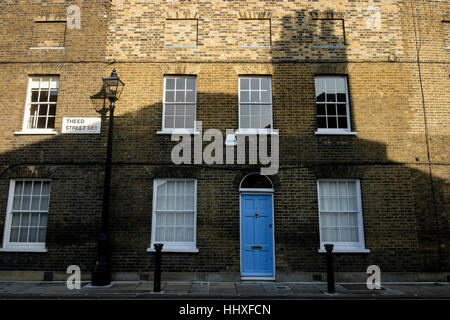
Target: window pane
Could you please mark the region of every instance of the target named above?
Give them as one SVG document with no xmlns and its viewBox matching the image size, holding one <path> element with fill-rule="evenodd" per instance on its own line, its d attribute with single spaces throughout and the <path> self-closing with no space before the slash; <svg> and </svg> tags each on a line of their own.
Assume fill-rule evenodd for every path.
<svg viewBox="0 0 450 320">
<path fill-rule="evenodd" d="M 249 91 L 240 91 L 240 102 L 249 102 Z"/>
<path fill-rule="evenodd" d="M 329 93 L 336 92 L 335 81 L 335 79 L 333 78 L 329 78 L 325 80 L 326 91 Z"/>
<path fill-rule="evenodd" d="M 32 196 L 31 199 L 31 210 L 39 210 L 40 206 L 39 208 L 40 196 Z"/>
<path fill-rule="evenodd" d="M 325 104 L 317 104 L 317 115 L 324 115 L 324 116 L 326 115 L 325 108 Z"/>
<path fill-rule="evenodd" d="M 260 117 L 258 116 L 252 116 L 250 119 L 250 128 L 254 128 L 254 129 L 262 127 L 261 126 Z"/>
<path fill-rule="evenodd" d="M 185 128 L 192 129 L 194 128 L 194 117 L 192 116 L 186 116 L 185 121 Z"/>
<path fill-rule="evenodd" d="M 322 78 L 316 78 L 315 81 L 315 83 L 316 97 L 321 96 L 323 96 L 324 98 L 325 90 L 325 80 Z"/>
<path fill-rule="evenodd" d="M 174 102 L 175 100 L 175 92 L 173 91 L 166 91 L 165 98 L 165 102 Z"/>
<path fill-rule="evenodd" d="M 241 116 L 245 116 L 250 115 L 250 106 L 248 105 L 241 105 L 240 110 L 240 112 Z"/>
<path fill-rule="evenodd" d="M 175 239 L 175 228 L 172 226 L 168 226 L 170 227 L 166 227 L 166 231 L 165 240 L 168 241 L 174 241 Z"/>
<path fill-rule="evenodd" d="M 241 78 L 240 81 L 240 90 L 249 90 L 249 79 Z"/>
<path fill-rule="evenodd" d="M 12 227 L 11 230 L 10 234 L 10 238 L 9 241 L 12 242 L 18 242 L 19 232 L 20 229 L 15 227 Z"/>
<path fill-rule="evenodd" d="M 171 90 L 175 89 L 175 79 L 171 78 L 166 78 L 166 89 Z"/>
<path fill-rule="evenodd" d="M 38 241 L 36 242 L 41 242 L 41 243 L 45 242 L 46 234 L 46 228 L 39 228 Z"/>
<path fill-rule="evenodd" d="M 270 92 L 271 86 L 271 78 L 261 78 L 261 90 L 264 90 Z"/>
<path fill-rule="evenodd" d="M 165 128 L 174 128 L 175 120 L 176 119 L 172 116 L 166 116 L 165 118 L 165 122 L 164 124 Z"/>
<path fill-rule="evenodd" d="M 52 184 L 48 181 L 44 181 L 42 184 L 42 195 L 50 195 L 50 184 Z"/>
<path fill-rule="evenodd" d="M 36 242 L 37 240 L 38 232 L 38 228 L 34 227 L 32 227 L 31 229 L 30 227 L 28 238 L 28 242 Z"/>
<path fill-rule="evenodd" d="M 327 104 L 326 108 L 327 110 L 327 114 L 328 116 L 333 115 L 335 116 L 336 114 L 336 105 L 332 104 Z"/>
<path fill-rule="evenodd" d="M 24 210 L 30 210 L 31 204 L 31 196 L 23 196 L 22 199 L 22 204 L 21 209 Z"/>
<path fill-rule="evenodd" d="M 336 92 L 343 93 L 347 92 L 346 91 L 345 79 L 341 77 L 342 78 L 336 78 Z"/>
<path fill-rule="evenodd" d="M 185 128 L 185 120 L 184 116 L 176 116 L 175 119 L 175 128 Z"/>
<path fill-rule="evenodd" d="M 176 91 L 175 94 L 176 92 L 176 97 L 175 101 L 178 102 L 183 102 L 187 101 L 185 99 L 185 91 Z"/>
<path fill-rule="evenodd" d="M 270 103 L 270 91 L 261 91 L 261 102 L 266 103 Z"/>
<path fill-rule="evenodd" d="M 24 183 L 24 186 L 23 195 L 31 195 L 32 186 L 32 182 L 30 181 L 28 181 Z"/>
<path fill-rule="evenodd" d="M 156 213 L 156 224 L 157 226 L 161 226 L 165 225 L 165 213 Z"/>
<path fill-rule="evenodd" d="M 184 229 L 186 228 L 182 227 L 176 227 L 175 230 L 175 241 L 184 241 Z"/>
<path fill-rule="evenodd" d="M 20 228 L 19 237 L 19 242 L 27 242 L 28 232 L 28 227 L 24 228 Z"/>
<path fill-rule="evenodd" d="M 175 115 L 178 116 L 176 115 L 180 116 L 184 116 L 185 114 L 185 105 L 176 105 L 175 108 Z"/>
<path fill-rule="evenodd" d="M 327 118 L 328 124 L 328 128 L 337 128 L 337 118 L 335 117 L 329 117 Z"/>
<path fill-rule="evenodd" d="M 12 218 L 11 225 L 14 226 L 19 226 L 20 222 L 20 220 L 21 214 L 19 213 L 14 213 L 12 214 Z"/>
<path fill-rule="evenodd" d="M 165 227 L 156 227 L 155 241 L 158 242 L 163 242 L 165 237 Z"/>
<path fill-rule="evenodd" d="M 47 90 L 41 90 L 40 93 L 39 101 L 42 102 L 48 102 L 49 96 L 49 91 Z"/>
<path fill-rule="evenodd" d="M 194 236 L 193 229 L 192 227 L 189 227 L 185 228 L 185 241 L 191 242 L 194 241 Z"/>
<path fill-rule="evenodd" d="M 248 116 L 241 116 L 240 121 L 240 127 L 243 128 L 250 128 L 250 117 Z"/>
<path fill-rule="evenodd" d="M 175 224 L 178 226 L 184 226 L 184 217 L 185 213 L 176 213 Z"/>
<path fill-rule="evenodd" d="M 195 102 L 195 91 L 186 91 L 186 102 Z"/>
<path fill-rule="evenodd" d="M 23 227 L 28 227 L 30 220 L 30 213 L 22 213 L 22 216 L 20 225 Z"/>
<path fill-rule="evenodd" d="M 42 213 L 40 214 L 40 218 L 39 225 L 42 227 L 46 227 L 47 225 L 48 214 L 46 213 Z"/>
<path fill-rule="evenodd" d="M 185 225 L 188 226 L 193 226 L 194 224 L 194 213 L 192 212 L 188 213 L 185 213 Z"/>
<path fill-rule="evenodd" d="M 329 94 L 329 92 L 326 96 L 327 100 L 327 102 L 336 102 L 336 96 L 333 92 L 333 94 Z"/>
<path fill-rule="evenodd" d="M 339 117 L 338 120 L 338 124 L 339 128 L 343 129 L 347 129 L 348 127 L 347 121 L 347 117 Z"/>
<path fill-rule="evenodd" d="M 195 89 L 195 85 L 196 79 L 194 78 L 187 78 L 186 83 L 186 88 L 187 90 L 194 91 Z"/>
<path fill-rule="evenodd" d="M 55 127 L 55 117 L 52 117 L 52 116 L 48 118 L 47 124 L 47 128 L 52 129 Z"/>
<path fill-rule="evenodd" d="M 176 90 L 184 90 L 185 88 L 185 78 L 176 78 Z"/>
<path fill-rule="evenodd" d="M 344 93 L 338 93 L 337 96 L 337 101 L 340 102 L 346 102 L 346 94 Z"/>
<path fill-rule="evenodd" d="M 271 115 L 271 108 L 268 106 L 262 106 L 261 109 L 261 127 L 267 129 L 271 128 L 271 120 L 272 122 Z"/>
<path fill-rule="evenodd" d="M 359 235 L 358 228 L 350 228 L 350 241 L 353 242 L 359 242 Z"/>
<path fill-rule="evenodd" d="M 41 78 L 41 84 L 40 86 L 41 90 L 44 89 L 49 89 L 50 87 L 50 78 L 46 77 L 42 77 L 44 78 Z"/>
<path fill-rule="evenodd" d="M 251 96 L 251 102 L 255 103 L 256 102 L 260 102 L 259 91 L 252 91 L 250 92 Z"/>
<path fill-rule="evenodd" d="M 340 115 L 345 116 L 346 114 L 346 105 L 344 104 L 339 104 L 337 105 L 338 115 Z"/>
<path fill-rule="evenodd" d="M 20 210 L 21 202 L 22 197 L 20 196 L 14 196 L 13 203 L 13 210 Z"/>
<path fill-rule="evenodd" d="M 250 79 L 250 89 L 253 90 L 259 90 L 260 88 L 259 84 L 260 80 L 259 78 L 252 78 L 254 79 Z"/>
<path fill-rule="evenodd" d="M 167 212 L 166 215 L 166 226 L 174 226 L 175 224 L 175 213 L 173 212 Z"/>
<path fill-rule="evenodd" d="M 317 124 L 318 128 L 327 128 L 327 124 L 326 117 L 318 117 L 317 120 Z"/>
<path fill-rule="evenodd" d="M 359 210 L 358 209 L 357 200 L 356 196 L 352 196 L 348 197 L 348 199 L 349 206 L 348 210 L 355 211 Z"/>
<path fill-rule="evenodd" d="M 42 196 L 41 199 L 40 210 L 48 210 L 49 202 L 49 196 Z"/>
<path fill-rule="evenodd" d="M 194 117 L 195 115 L 195 106 L 193 105 L 186 105 L 185 108 L 185 113 L 186 115 Z"/>
<path fill-rule="evenodd" d="M 49 101 L 52 102 L 57 102 L 58 90 L 51 90 L 50 94 L 50 98 Z"/>
<path fill-rule="evenodd" d="M 45 129 L 46 127 L 47 118 L 45 117 L 39 117 L 38 120 L 37 124 L 37 128 L 41 129 Z"/>
<path fill-rule="evenodd" d="M 39 91 L 37 90 L 33 90 L 31 96 L 31 102 L 38 102 L 39 95 Z"/>
</svg>

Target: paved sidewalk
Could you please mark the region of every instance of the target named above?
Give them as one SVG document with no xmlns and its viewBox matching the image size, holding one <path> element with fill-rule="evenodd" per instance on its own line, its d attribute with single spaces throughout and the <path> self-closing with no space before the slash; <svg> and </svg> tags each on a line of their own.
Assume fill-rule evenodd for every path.
<svg viewBox="0 0 450 320">
<path fill-rule="evenodd" d="M 68 290 L 65 282 L 0 282 L 0 299 L 168 299 L 299 299 L 423 299 L 450 299 L 450 283 L 384 283 L 381 290 L 368 290 L 365 284 L 354 284 L 336 283 L 336 293 L 331 295 L 327 293 L 327 284 L 322 282 L 297 283 L 291 282 L 162 282 L 162 293 L 153 293 L 153 281 L 117 281 L 106 287 L 92 287 L 89 282 L 82 282 L 81 289 Z"/>
</svg>

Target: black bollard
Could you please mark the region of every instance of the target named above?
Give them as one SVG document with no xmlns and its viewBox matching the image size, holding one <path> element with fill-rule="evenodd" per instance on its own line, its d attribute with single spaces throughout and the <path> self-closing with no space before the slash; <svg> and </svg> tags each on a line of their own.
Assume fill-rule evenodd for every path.
<svg viewBox="0 0 450 320">
<path fill-rule="evenodd" d="M 154 279 L 154 292 L 160 292 L 161 290 L 161 253 L 163 246 L 163 244 L 154 244 L 155 252 L 155 260 Z"/>
<path fill-rule="evenodd" d="M 332 244 L 325 244 L 324 246 L 326 251 L 327 271 L 327 284 L 328 288 L 327 292 L 330 293 L 334 293 L 335 291 L 334 268 L 333 270 L 333 257 L 332 253 L 334 245 Z"/>
</svg>

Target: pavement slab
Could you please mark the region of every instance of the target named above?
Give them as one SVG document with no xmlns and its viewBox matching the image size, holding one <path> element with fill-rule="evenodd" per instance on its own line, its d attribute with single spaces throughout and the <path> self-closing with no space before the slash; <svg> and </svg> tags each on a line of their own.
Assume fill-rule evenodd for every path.
<svg viewBox="0 0 450 320">
<path fill-rule="evenodd" d="M 263 288 L 261 283 L 237 283 L 236 285 L 239 297 L 240 296 L 264 296 L 267 294 L 266 293 Z"/>
<path fill-rule="evenodd" d="M 237 294 L 236 284 L 233 282 L 212 282 L 211 284 L 210 282 L 209 294 L 212 296 L 218 296 L 222 295 L 227 296 L 236 296 Z"/>
<path fill-rule="evenodd" d="M 166 294 L 185 294 L 189 293 L 191 288 L 192 284 L 191 282 L 170 282 L 172 283 L 167 283 L 164 290 Z"/>
<path fill-rule="evenodd" d="M 209 293 L 209 282 L 202 282 L 198 283 L 193 283 L 189 291 L 190 294 L 197 294 L 208 295 Z"/>
</svg>

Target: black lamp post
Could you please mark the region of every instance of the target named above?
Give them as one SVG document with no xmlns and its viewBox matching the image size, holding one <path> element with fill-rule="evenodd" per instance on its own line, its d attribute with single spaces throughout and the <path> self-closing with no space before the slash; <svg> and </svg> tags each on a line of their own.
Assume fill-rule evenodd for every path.
<svg viewBox="0 0 450 320">
<path fill-rule="evenodd" d="M 93 286 L 100 286 L 109 285 L 111 281 L 110 254 L 110 244 L 108 232 L 109 206 L 111 175 L 112 147 L 115 102 L 119 99 L 125 84 L 120 79 L 117 75 L 115 68 L 111 73 L 111 77 L 103 78 L 103 88 L 98 94 L 91 96 L 91 100 L 95 106 L 96 105 L 103 103 L 103 109 L 105 106 L 105 100 L 108 99 L 110 103 L 109 108 L 110 115 L 109 120 L 107 147 L 104 183 L 102 208 L 101 225 L 100 233 L 98 237 L 97 258 L 96 264 L 92 274 L 91 282 Z"/>
</svg>

